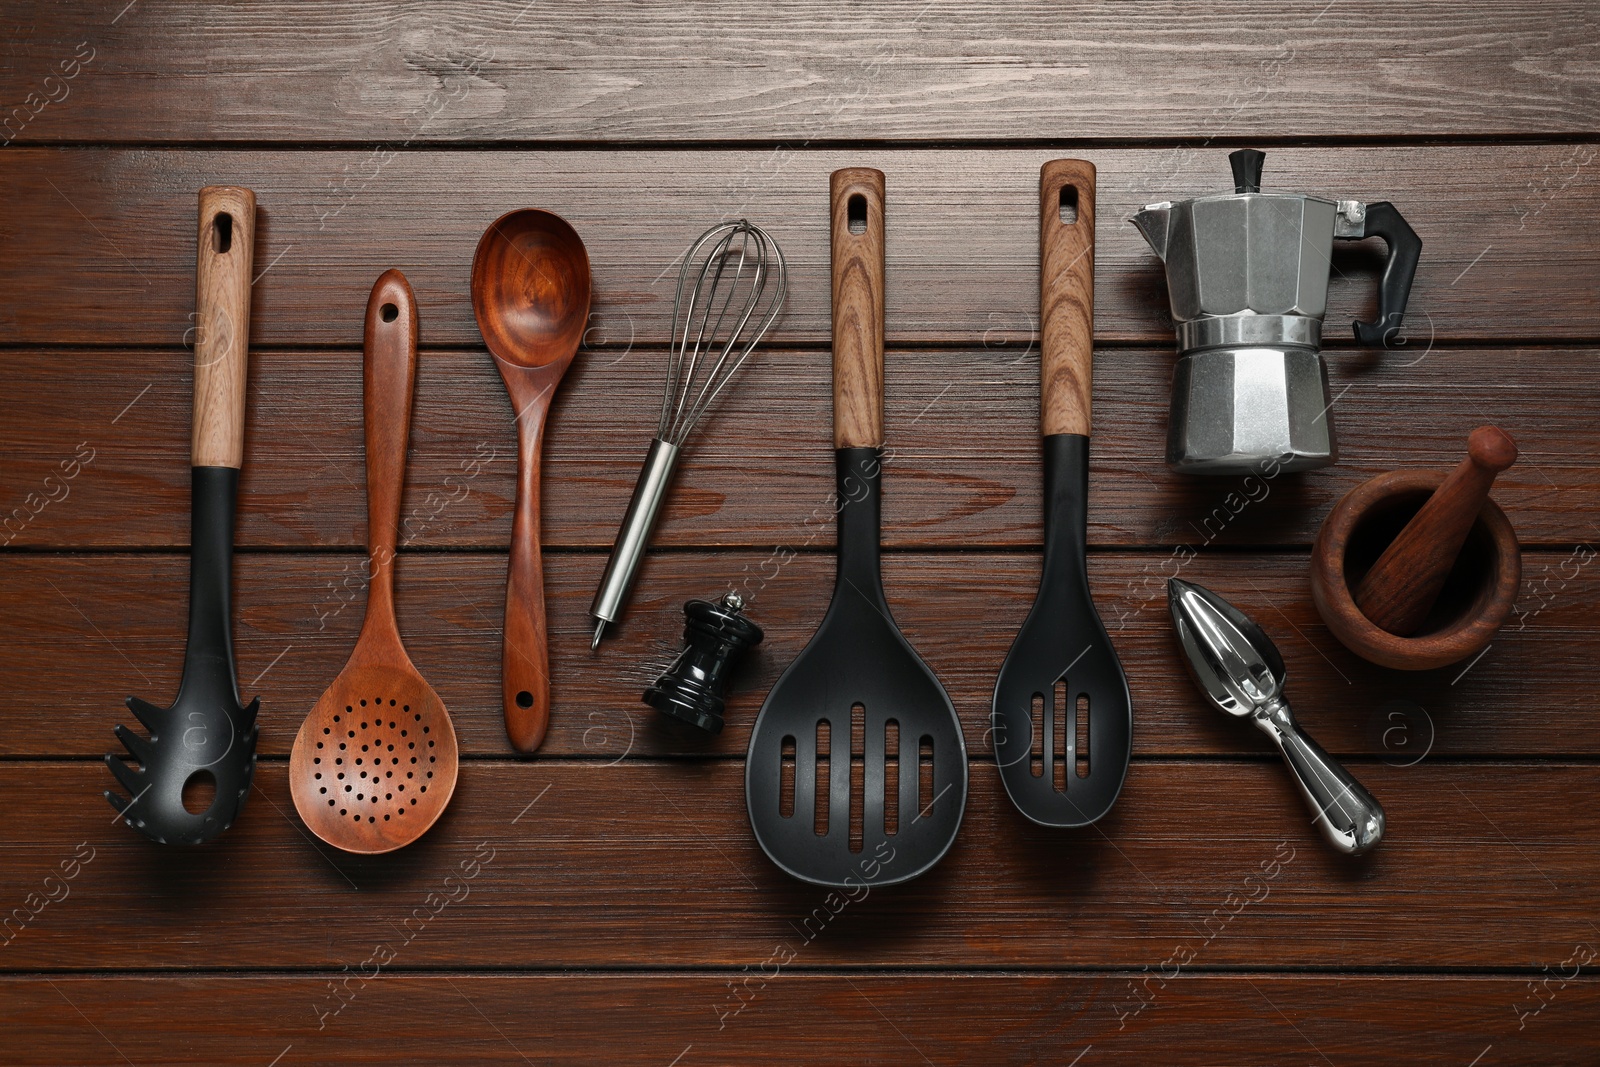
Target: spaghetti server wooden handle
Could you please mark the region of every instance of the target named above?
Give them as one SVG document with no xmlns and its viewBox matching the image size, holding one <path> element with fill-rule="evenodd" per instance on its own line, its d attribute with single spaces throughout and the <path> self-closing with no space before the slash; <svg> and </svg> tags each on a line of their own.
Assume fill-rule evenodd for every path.
<svg viewBox="0 0 1600 1067">
<path fill-rule="evenodd" d="M 194 341 L 194 399 L 192 441 L 192 466 L 241 468 L 242 464 L 256 195 L 246 188 L 213 185 L 200 190 Z"/>
<path fill-rule="evenodd" d="M 1353 597 L 1357 606 L 1372 623 L 1400 637 L 1414 634 L 1433 606 L 1487 497 L 1496 475 L 1514 464 L 1518 447 L 1509 435 L 1493 425 L 1474 429 L 1468 440 L 1468 456 L 1452 471 L 1385 550 L 1360 582 Z"/>
<path fill-rule="evenodd" d="M 1043 435 L 1069 434 L 1090 435 L 1093 340 L 1094 246 L 1096 169 L 1092 163 L 1074 158 L 1046 161 L 1040 173 L 1040 322 L 1041 344 L 1041 426 Z"/>
<path fill-rule="evenodd" d="M 884 230 L 885 181 L 882 172 L 868 168 L 845 168 L 831 175 L 832 344 L 833 348 L 834 428 L 835 448 L 881 447 L 884 439 L 883 374 L 885 249 Z"/>
</svg>

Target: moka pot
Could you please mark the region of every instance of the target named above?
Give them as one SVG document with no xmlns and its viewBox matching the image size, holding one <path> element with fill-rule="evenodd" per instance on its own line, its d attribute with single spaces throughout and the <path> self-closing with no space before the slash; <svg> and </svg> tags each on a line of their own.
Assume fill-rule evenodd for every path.
<svg viewBox="0 0 1600 1067">
<path fill-rule="evenodd" d="M 1334 463 L 1337 453 L 1321 340 L 1334 239 L 1382 238 L 1389 247 L 1376 321 L 1353 323 L 1356 340 L 1364 346 L 1395 346 L 1421 249 L 1421 241 L 1393 205 L 1259 191 L 1264 153 L 1244 148 L 1231 154 L 1235 193 L 1150 204 L 1131 219 L 1164 263 L 1180 358 L 1174 370 L 1167 453 L 1168 464 L 1185 474 L 1222 475 L 1306 470 Z"/>
</svg>

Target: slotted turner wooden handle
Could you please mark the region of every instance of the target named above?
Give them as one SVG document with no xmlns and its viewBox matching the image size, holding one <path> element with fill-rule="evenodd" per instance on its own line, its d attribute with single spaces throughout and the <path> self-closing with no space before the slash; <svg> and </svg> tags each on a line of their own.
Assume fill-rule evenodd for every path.
<svg viewBox="0 0 1600 1067">
<path fill-rule="evenodd" d="M 832 326 L 835 448 L 881 447 L 884 439 L 883 374 L 885 256 L 884 223 L 885 182 L 883 172 L 868 168 L 845 168 L 831 175 Z"/>
<path fill-rule="evenodd" d="M 1041 426 L 1043 435 L 1069 434 L 1090 435 L 1093 350 L 1094 234 L 1096 170 L 1092 163 L 1074 158 L 1047 161 L 1040 170 L 1040 254 Z"/>
<path fill-rule="evenodd" d="M 374 284 L 366 310 L 364 334 L 364 405 L 370 581 L 364 629 L 386 631 L 400 647 L 393 603 L 393 567 L 396 550 L 417 364 L 418 318 L 413 291 L 402 272 L 389 269 Z"/>
<path fill-rule="evenodd" d="M 246 383 L 255 218 L 255 195 L 249 188 L 213 186 L 200 189 L 194 342 L 194 386 L 192 440 L 192 466 L 242 468 Z"/>
</svg>

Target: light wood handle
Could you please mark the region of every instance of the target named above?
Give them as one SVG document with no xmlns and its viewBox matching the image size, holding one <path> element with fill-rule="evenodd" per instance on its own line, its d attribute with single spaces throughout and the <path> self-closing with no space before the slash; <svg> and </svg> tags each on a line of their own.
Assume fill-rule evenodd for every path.
<svg viewBox="0 0 1600 1067">
<path fill-rule="evenodd" d="M 1486 426 L 1475 429 L 1469 438 L 1467 457 L 1452 471 L 1395 538 L 1360 582 L 1354 594 L 1355 604 L 1372 623 L 1398 636 L 1411 636 L 1422 625 L 1434 604 L 1486 500 L 1496 475 L 1513 464 L 1518 454 L 1514 440 L 1498 427 Z"/>
<path fill-rule="evenodd" d="M 1092 382 L 1095 196 L 1096 169 L 1091 162 L 1073 159 L 1055 159 L 1042 165 L 1040 179 L 1040 322 L 1041 344 L 1041 433 L 1090 435 Z"/>
<path fill-rule="evenodd" d="M 242 460 L 256 197 L 249 188 L 213 186 L 200 189 L 194 342 L 194 398 L 191 465 L 241 468 Z"/>
<path fill-rule="evenodd" d="M 835 448 L 880 447 L 883 442 L 883 373 L 885 256 L 884 223 L 885 181 L 881 171 L 867 168 L 845 168 L 831 175 L 832 326 Z"/>
</svg>

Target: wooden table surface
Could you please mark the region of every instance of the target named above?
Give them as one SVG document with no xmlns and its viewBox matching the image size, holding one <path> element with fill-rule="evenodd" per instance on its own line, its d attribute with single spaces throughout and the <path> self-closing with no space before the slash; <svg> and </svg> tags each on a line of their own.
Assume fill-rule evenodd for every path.
<svg viewBox="0 0 1600 1067">
<path fill-rule="evenodd" d="M 887 0 L 862 10 L 819 0 L 664 4 L 16 1 L 5 5 L 0 216 L 0 835 L 0 1061 L 9 1064 L 1271 1064 L 1575 1064 L 1600 1062 L 1600 761 L 1597 533 L 1600 347 L 1600 12 L 1589 2 L 1454 3 L 1363 0 L 990 4 Z M 754 844 L 742 804 L 742 756 L 762 697 L 820 620 L 832 582 L 830 387 L 826 175 L 846 164 L 882 168 L 888 184 L 886 581 L 895 616 L 953 695 L 970 747 L 972 792 L 960 840 L 939 868 L 911 884 L 840 897 L 784 878 Z M 1264 148 L 1268 188 L 1395 203 L 1425 241 L 1401 351 L 1354 351 L 1346 322 L 1373 314 L 1381 244 L 1340 247 L 1329 292 L 1330 372 L 1342 462 L 1243 497 L 1239 480 L 1179 479 L 1162 462 L 1172 348 L 1162 268 L 1125 218 L 1143 202 L 1229 189 L 1228 150 Z M 1119 805 L 1093 829 L 1049 832 L 1026 822 L 1003 796 L 985 729 L 994 676 L 1037 583 L 1041 531 L 1037 420 L 1037 172 L 1055 156 L 1088 157 L 1100 169 L 1089 575 L 1135 697 L 1135 758 Z M 171 699 L 184 640 L 196 190 L 211 182 L 250 186 L 259 197 L 246 450 L 234 572 L 240 686 L 262 700 L 259 775 L 239 823 L 207 847 L 158 847 L 117 823 L 100 794 L 124 694 Z M 349 654 L 362 615 L 365 526 L 360 334 L 368 287 L 388 267 L 403 269 L 418 291 L 423 339 L 396 594 L 409 651 L 455 717 L 464 760 L 452 807 L 420 844 L 387 857 L 353 858 L 311 840 L 289 801 L 286 758 L 298 724 Z M 1513 432 L 1523 453 L 1495 490 L 1526 546 L 1516 617 L 1473 664 L 1408 675 L 1368 666 L 1333 640 L 1309 602 L 1307 549 L 1333 501 L 1373 473 L 1453 465 L 1471 428 L 1490 421 Z M 594 262 L 594 321 L 552 413 L 544 493 L 554 712 L 542 751 L 516 759 L 501 727 L 499 632 L 516 465 L 511 410 L 472 320 L 466 285 L 477 236 L 500 212 L 527 205 L 552 209 L 575 224 Z M 771 229 L 792 261 L 792 299 L 779 329 L 691 449 L 624 625 L 591 657 L 586 609 L 655 420 L 678 254 L 706 224 L 743 214 Z M 1362 861 L 1329 853 L 1264 739 L 1204 705 L 1175 658 L 1163 586 L 1174 572 L 1212 587 L 1258 618 L 1283 649 L 1300 718 L 1386 805 L 1388 840 Z M 637 695 L 678 642 L 681 602 L 740 584 L 768 637 L 737 678 L 725 732 L 713 741 L 668 730 Z"/>
</svg>

